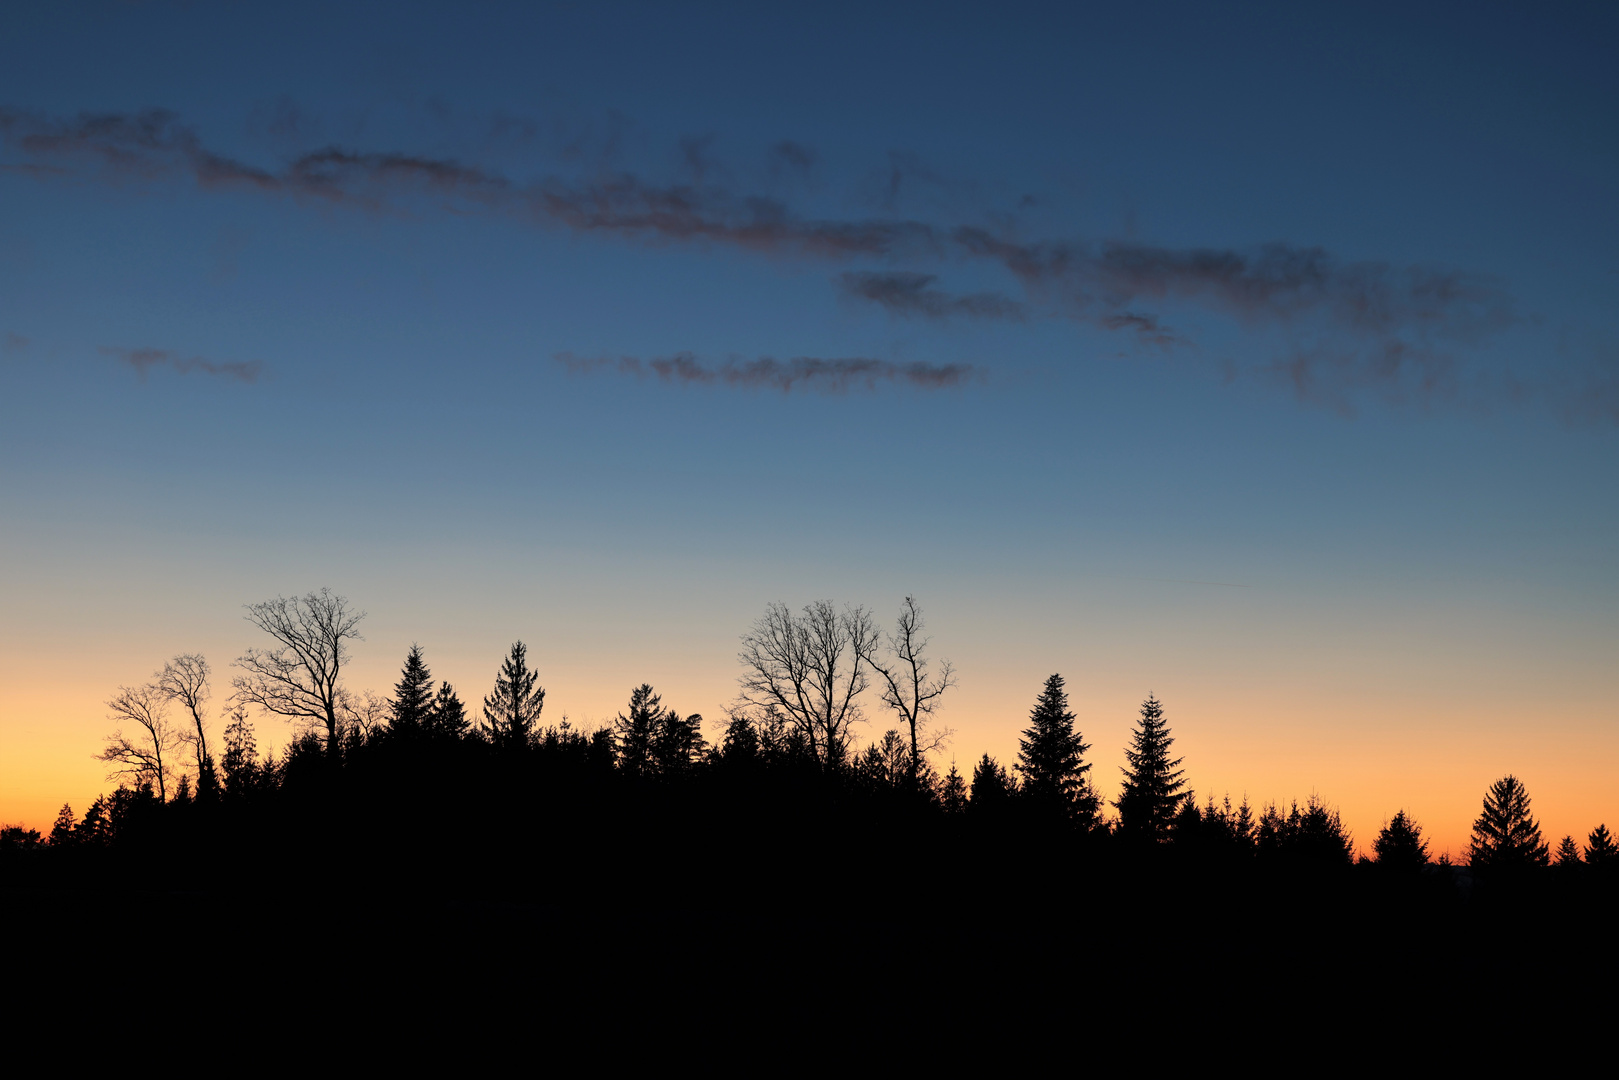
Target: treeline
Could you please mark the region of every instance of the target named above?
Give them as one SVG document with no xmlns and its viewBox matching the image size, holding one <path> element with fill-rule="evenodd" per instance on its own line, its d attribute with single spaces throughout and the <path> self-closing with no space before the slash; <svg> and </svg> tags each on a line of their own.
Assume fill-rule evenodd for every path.
<svg viewBox="0 0 1619 1080">
<path fill-rule="evenodd" d="M 1386 876 L 1423 877 L 1468 891 L 1478 875 L 1520 879 L 1551 868 L 1566 879 L 1611 876 L 1619 865 L 1615 842 L 1604 825 L 1549 849 L 1520 780 L 1505 776 L 1487 791 L 1463 867 L 1432 857 L 1420 825 L 1400 809 L 1360 857 L 1337 812 L 1316 797 L 1282 806 L 1197 798 L 1188 784 L 1160 701 L 1147 697 L 1125 756 L 1118 799 L 1103 803 L 1060 674 L 1046 679 L 1022 731 L 1016 760 L 1005 766 L 985 753 L 964 776 L 953 762 L 942 776 L 928 760 L 947 734 L 932 718 L 954 677 L 948 663 L 930 671 L 919 607 L 908 597 L 892 634 L 880 636 L 866 611 L 813 604 L 796 614 L 777 604 L 744 636 L 742 693 L 709 742 L 703 717 L 669 708 L 649 684 L 632 688 L 624 712 L 592 732 L 542 721 L 546 693 L 521 641 L 512 645 L 475 717 L 450 683 L 435 683 L 421 647 L 411 646 L 391 695 L 351 694 L 340 680 L 361 613 L 324 591 L 252 606 L 248 617 L 276 642 L 239 658 L 221 734 L 212 740 L 206 716 L 212 670 L 199 654 L 178 655 L 141 687 L 121 687 L 108 705 L 118 726 L 100 755 L 121 785 L 78 815 L 66 805 L 47 834 L 13 825 L 0 832 L 0 848 L 13 857 L 167 847 L 183 858 L 184 838 L 229 845 L 232 831 L 285 853 L 430 844 L 474 857 L 523 848 L 525 834 L 549 832 L 528 813 L 541 805 L 612 849 L 662 835 L 689 856 L 693 838 L 675 826 L 750 837 L 763 850 L 793 831 L 835 846 L 863 830 L 902 821 L 910 843 L 962 834 L 1059 845 L 1077 859 L 1195 858 L 1199 865 L 1348 869 L 1359 862 Z M 852 741 L 862 694 L 872 685 L 900 723 L 861 748 Z M 305 729 L 279 756 L 258 752 L 254 713 L 293 719 Z M 582 858 L 590 843 L 561 843 Z"/>
</svg>

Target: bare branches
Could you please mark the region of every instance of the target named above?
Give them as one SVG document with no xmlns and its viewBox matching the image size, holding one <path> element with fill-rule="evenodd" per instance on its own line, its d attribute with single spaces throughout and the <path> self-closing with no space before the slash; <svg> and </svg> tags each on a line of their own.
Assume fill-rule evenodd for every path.
<svg viewBox="0 0 1619 1080">
<path fill-rule="evenodd" d="M 887 656 L 878 656 L 874 634 L 862 658 L 882 678 L 881 695 L 883 702 L 898 713 L 909 728 L 911 748 L 909 768 L 914 783 L 921 767 L 922 755 L 941 748 L 951 733 L 948 728 L 927 726 L 945 692 L 956 684 L 953 667 L 948 660 L 941 661 L 938 673 L 930 678 L 928 671 L 928 660 L 923 657 L 929 640 L 923 634 L 922 612 L 912 596 L 906 596 L 894 631 L 887 636 Z"/>
<path fill-rule="evenodd" d="M 386 725 L 391 714 L 388 701 L 369 689 L 357 694 L 349 691 L 345 688 L 338 688 L 338 708 L 341 721 L 367 739 L 380 732 Z"/>
<path fill-rule="evenodd" d="M 761 715 L 781 717 L 806 740 L 812 752 L 824 765 L 835 766 L 844 760 L 852 735 L 852 725 L 864 719 L 857 699 L 870 683 L 865 667 L 878 635 L 869 613 L 860 606 L 837 612 L 830 601 L 815 601 L 795 617 L 783 603 L 773 603 L 744 638 L 739 659 L 746 670 L 740 678 L 738 709 Z"/>
<path fill-rule="evenodd" d="M 155 784 L 160 799 L 166 800 L 166 786 L 170 765 L 165 759 L 180 744 L 180 737 L 171 727 L 166 716 L 169 698 L 156 684 L 147 684 L 137 687 L 120 687 L 117 695 L 107 703 L 110 719 L 119 725 L 115 733 L 107 738 L 105 749 L 96 757 L 112 766 L 106 779 L 132 779 L 136 784 L 149 783 Z M 133 737 L 124 735 L 125 725 L 134 725 L 138 730 Z"/>
<path fill-rule="evenodd" d="M 347 641 L 362 639 L 355 628 L 365 613 L 351 610 L 346 600 L 324 588 L 300 598 L 280 597 L 247 607 L 247 620 L 274 638 L 278 646 L 271 650 L 250 649 L 234 663 L 247 674 L 233 678 L 234 701 L 256 706 L 269 713 L 324 726 L 330 751 L 338 752 L 338 732 L 343 696 L 339 682 L 341 669 L 349 658 Z"/>
<path fill-rule="evenodd" d="M 155 687 L 168 701 L 179 703 L 188 712 L 194 730 L 183 733 L 180 738 L 196 747 L 199 776 L 209 755 L 207 750 L 204 722 L 204 708 L 210 695 L 209 681 L 210 669 L 204 657 L 199 654 L 180 654 L 165 664 L 163 669 L 155 675 Z"/>
</svg>

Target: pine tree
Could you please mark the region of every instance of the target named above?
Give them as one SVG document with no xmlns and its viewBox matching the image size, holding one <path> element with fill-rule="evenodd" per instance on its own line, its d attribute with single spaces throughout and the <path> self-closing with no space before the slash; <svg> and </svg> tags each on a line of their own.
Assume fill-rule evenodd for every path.
<svg viewBox="0 0 1619 1080">
<path fill-rule="evenodd" d="M 1481 815 L 1474 824 L 1470 852 L 1470 866 L 1476 870 L 1508 872 L 1547 866 L 1549 853 L 1538 824 L 1530 814 L 1530 800 L 1523 784 L 1515 776 L 1509 775 L 1495 782 L 1486 794 Z"/>
<path fill-rule="evenodd" d="M 433 702 L 433 681 L 419 644 L 413 643 L 407 655 L 400 680 L 396 685 L 390 707 L 391 716 L 390 733 L 397 736 L 412 737 L 420 733 L 428 722 Z"/>
<path fill-rule="evenodd" d="M 1428 862 L 1428 843 L 1423 839 L 1421 827 L 1401 809 L 1383 828 L 1374 841 L 1373 847 L 1378 865 L 1391 870 L 1409 872 L 1422 869 Z"/>
<path fill-rule="evenodd" d="M 1561 871 L 1568 871 L 1583 865 L 1578 847 L 1573 840 L 1571 835 L 1566 835 L 1560 842 L 1555 853 L 1555 865 Z"/>
<path fill-rule="evenodd" d="M 74 842 L 74 829 L 76 818 L 69 804 L 64 803 L 48 836 L 48 843 L 54 847 L 66 847 Z"/>
<path fill-rule="evenodd" d="M 1002 814 L 1008 810 L 1017 792 L 1017 786 L 1013 778 L 986 752 L 975 766 L 971 782 L 969 810 L 976 815 L 991 816 Z"/>
<path fill-rule="evenodd" d="M 1158 839 L 1166 837 L 1183 798 L 1184 774 L 1177 768 L 1185 759 L 1169 757 L 1173 741 L 1163 715 L 1162 704 L 1150 694 L 1141 707 L 1140 721 L 1132 737 L 1132 746 L 1124 750 L 1127 763 L 1121 770 L 1124 775 L 1120 796 L 1114 805 L 1120 811 L 1120 827 L 1124 831 Z"/>
<path fill-rule="evenodd" d="M 1600 824 L 1589 834 L 1585 854 L 1585 860 L 1588 865 L 1599 868 L 1619 866 L 1619 847 L 1605 825 Z"/>
<path fill-rule="evenodd" d="M 612 725 L 615 738 L 619 766 L 626 774 L 639 777 L 652 772 L 652 747 L 662 715 L 661 698 L 649 684 L 644 683 L 632 690 L 628 705 L 629 714 L 618 714 Z"/>
<path fill-rule="evenodd" d="M 543 708 L 545 689 L 536 685 L 537 673 L 528 669 L 526 663 L 526 646 L 519 640 L 512 647 L 497 676 L 494 691 L 483 700 L 484 721 L 480 726 L 480 732 L 492 745 L 511 751 L 521 750 L 527 747 L 537 732 L 537 723 Z"/>
<path fill-rule="evenodd" d="M 1088 828 L 1094 825 L 1100 802 L 1089 782 L 1087 774 L 1092 766 L 1082 759 L 1089 747 L 1074 728 L 1075 715 L 1068 710 L 1064 682 L 1060 675 L 1054 674 L 1047 679 L 1031 713 L 1029 727 L 1022 732 L 1016 772 L 1021 776 L 1021 794 L 1032 809 Z"/>
<path fill-rule="evenodd" d="M 443 681 L 429 711 L 424 727 L 427 734 L 439 739 L 458 740 L 466 737 L 470 730 L 470 721 L 466 715 L 464 706 L 451 684 Z"/>
<path fill-rule="evenodd" d="M 224 774 L 224 793 L 229 798 L 240 798 L 257 788 L 261 770 L 257 762 L 255 734 L 245 707 L 238 705 L 229 715 L 229 721 L 224 733 L 225 751 L 221 760 L 221 767 Z"/>
<path fill-rule="evenodd" d="M 967 805 L 967 790 L 966 783 L 953 760 L 950 769 L 943 781 L 941 792 L 942 807 L 947 814 L 955 815 L 965 812 Z"/>
<path fill-rule="evenodd" d="M 650 750 L 654 767 L 661 775 L 672 776 L 686 773 L 700 760 L 706 748 L 701 729 L 703 720 L 700 714 L 694 713 L 683 717 L 671 707 L 661 717 L 652 740 Z"/>
</svg>

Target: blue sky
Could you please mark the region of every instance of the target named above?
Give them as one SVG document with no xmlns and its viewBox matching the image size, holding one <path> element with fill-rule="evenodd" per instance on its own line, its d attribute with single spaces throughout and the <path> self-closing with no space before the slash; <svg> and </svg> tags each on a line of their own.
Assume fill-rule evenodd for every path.
<svg viewBox="0 0 1619 1080">
<path fill-rule="evenodd" d="M 240 604 L 330 584 L 371 612 L 356 683 L 384 688 L 412 639 L 473 700 L 511 638 L 531 640 L 558 709 L 601 720 L 645 677 L 680 707 L 716 716 L 734 690 L 736 638 L 769 602 L 830 598 L 888 610 L 913 591 L 964 679 L 951 716 L 957 756 L 1007 755 L 1044 675 L 1063 671 L 1109 775 L 1138 701 L 1155 689 L 1190 746 L 1193 784 L 1281 798 L 1318 790 L 1367 822 L 1433 790 L 1436 825 L 1458 835 L 1486 782 L 1510 766 L 1567 795 L 1569 827 L 1611 805 L 1619 713 L 1615 466 L 1619 461 L 1619 132 L 1614 13 L 1601 7 L 1258 5 L 772 7 L 83 4 L 8 10 L 0 52 L 0 537 L 5 549 L 6 789 L 95 789 L 101 701 L 175 652 L 205 647 L 224 681 L 249 638 Z M 656 368 L 687 354 L 685 381 Z"/>
</svg>

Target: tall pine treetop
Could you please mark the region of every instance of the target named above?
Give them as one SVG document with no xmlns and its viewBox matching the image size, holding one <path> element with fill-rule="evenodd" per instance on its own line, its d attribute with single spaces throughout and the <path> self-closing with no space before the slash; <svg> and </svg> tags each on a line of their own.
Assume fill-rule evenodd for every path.
<svg viewBox="0 0 1619 1080">
<path fill-rule="evenodd" d="M 516 750 L 528 746 L 536 731 L 545 696 L 544 688 L 536 686 L 537 672 L 528 669 L 526 663 L 526 645 L 519 640 L 512 647 L 497 676 L 494 691 L 483 700 L 484 721 L 480 726 L 480 733 L 496 746 Z"/>
<path fill-rule="evenodd" d="M 1115 804 L 1120 813 L 1120 825 L 1122 830 L 1161 839 L 1167 836 L 1185 789 L 1184 773 L 1178 769 L 1184 758 L 1170 758 L 1170 749 L 1173 744 L 1160 702 L 1150 693 L 1141 706 L 1140 720 L 1132 736 L 1132 744 L 1124 750 L 1127 763 L 1122 769 L 1124 777 L 1119 798 Z"/>
<path fill-rule="evenodd" d="M 1016 770 L 1022 778 L 1021 793 L 1031 807 L 1042 808 L 1063 818 L 1076 821 L 1086 826 L 1093 824 L 1099 804 L 1086 775 L 1091 766 L 1082 759 L 1089 747 L 1074 728 L 1075 715 L 1069 711 L 1064 682 L 1058 673 L 1047 679 L 1030 716 L 1030 725 L 1022 733 Z"/>
<path fill-rule="evenodd" d="M 1509 872 L 1548 865 L 1550 853 L 1541 835 L 1540 827 L 1530 813 L 1530 800 L 1523 782 L 1511 774 L 1494 782 L 1485 797 L 1480 817 L 1474 823 L 1468 865 L 1477 870 Z"/>
<path fill-rule="evenodd" d="M 401 679 L 396 685 L 390 708 L 392 716 L 390 730 L 396 734 L 411 735 L 420 731 L 429 719 L 433 701 L 433 680 L 424 659 L 421 647 L 414 642 L 406 658 Z"/>
</svg>

